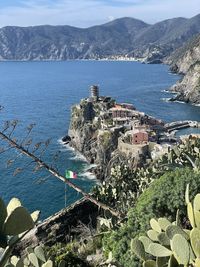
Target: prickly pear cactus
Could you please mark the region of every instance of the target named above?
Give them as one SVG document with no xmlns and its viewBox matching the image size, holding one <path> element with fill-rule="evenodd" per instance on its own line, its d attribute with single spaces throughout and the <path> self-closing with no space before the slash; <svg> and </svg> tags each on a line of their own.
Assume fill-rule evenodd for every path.
<svg viewBox="0 0 200 267">
<path fill-rule="evenodd" d="M 40 212 L 36 211 L 31 214 L 29 214 L 27 210 L 22 206 L 20 201 L 16 198 L 11 199 L 7 206 L 7 208 L 4 202 L 0 197 L 0 248 L 4 249 L 1 256 L 0 261 L 0 267 L 4 267 L 6 265 L 9 258 L 15 245 L 29 230 L 33 228 L 35 223 L 38 219 Z M 13 263 L 10 263 L 11 267 L 15 261 L 17 267 L 22 267 L 22 261 L 15 258 L 13 258 Z"/>
<path fill-rule="evenodd" d="M 6 248 L 9 244 L 8 237 L 17 236 L 29 230 L 34 227 L 35 220 L 36 222 L 37 220 L 39 215 L 39 211 L 34 212 L 31 216 L 26 209 L 22 206 L 20 201 L 16 198 L 11 199 L 7 206 L 7 208 L 4 202 L 0 197 L 0 215 L 1 213 L 0 220 L 0 247 L 2 248 Z M 10 242 L 12 239 L 9 238 Z"/>
<path fill-rule="evenodd" d="M 166 218 L 152 219 L 150 220 L 150 224 L 152 229 L 147 232 L 147 236 L 140 236 L 139 239 L 133 239 L 131 248 L 132 252 L 144 260 L 143 266 L 149 267 L 153 266 L 160 267 L 168 266 L 169 267 L 175 267 L 179 266 L 190 267 L 200 267 L 200 199 L 200 194 L 197 194 L 194 199 L 193 203 L 190 202 L 189 193 L 189 184 L 186 190 L 185 198 L 187 207 L 188 218 L 190 222 L 192 230 L 184 229 L 179 225 L 179 221 L 177 218 L 176 222 L 170 223 Z"/>
<path fill-rule="evenodd" d="M 5 267 L 64 267 L 67 265 L 65 261 L 63 259 L 57 266 L 55 263 L 49 256 L 45 251 L 42 246 L 37 246 L 35 249 L 29 248 L 26 249 L 27 255 L 24 259 L 21 259 L 15 256 L 12 256 L 9 262 L 8 261 Z"/>
</svg>

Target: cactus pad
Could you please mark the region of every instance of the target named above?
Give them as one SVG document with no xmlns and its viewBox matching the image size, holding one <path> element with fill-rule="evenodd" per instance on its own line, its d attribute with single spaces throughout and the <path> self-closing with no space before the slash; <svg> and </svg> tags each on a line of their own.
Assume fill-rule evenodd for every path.
<svg viewBox="0 0 200 267">
<path fill-rule="evenodd" d="M 170 246 L 170 240 L 166 234 L 166 233 L 163 232 L 158 235 L 158 240 L 160 244 L 166 246 Z"/>
<path fill-rule="evenodd" d="M 133 239 L 131 242 L 131 248 L 132 252 L 134 252 L 138 258 L 143 259 L 141 260 L 145 260 L 146 256 L 145 258 L 145 250 L 143 244 L 140 240 L 136 239 Z"/>
<path fill-rule="evenodd" d="M 193 208 L 191 203 L 190 201 L 187 205 L 187 212 L 190 223 L 192 227 L 195 227 L 195 222 Z"/>
<path fill-rule="evenodd" d="M 154 241 L 158 241 L 158 232 L 157 232 L 154 230 L 149 230 L 148 232 L 147 230 L 147 234 L 150 239 Z"/>
<path fill-rule="evenodd" d="M 151 245 L 150 243 L 149 250 L 151 254 L 152 255 L 156 257 L 166 257 L 171 255 L 172 253 L 172 251 L 161 245 L 157 243 L 152 243 Z"/>
<path fill-rule="evenodd" d="M 150 222 L 150 224 L 153 230 L 159 233 L 161 233 L 161 228 L 157 221 L 155 219 L 151 219 Z"/>
<path fill-rule="evenodd" d="M 179 264 L 183 264 L 185 267 L 189 263 L 190 257 L 190 250 L 189 245 L 186 239 L 180 234 L 175 234 L 177 235 L 174 235 L 172 240 L 171 243 L 171 247 L 174 255 Z"/>
<path fill-rule="evenodd" d="M 197 194 L 194 199 L 194 210 L 196 211 L 200 211 L 200 194 Z"/>
<path fill-rule="evenodd" d="M 196 228 L 195 228 L 191 230 L 190 236 L 192 248 L 196 256 L 196 257 L 200 258 L 200 230 Z"/>
<path fill-rule="evenodd" d="M 156 267 L 156 262 L 153 260 L 148 260 L 144 262 L 143 263 L 143 267 Z"/>
<path fill-rule="evenodd" d="M 139 239 L 143 244 L 144 248 L 147 253 L 149 253 L 148 248 L 151 243 L 153 243 L 151 239 L 145 236 L 140 236 Z"/>
<path fill-rule="evenodd" d="M 166 229 L 166 234 L 170 240 L 172 240 L 173 236 L 177 234 L 179 234 L 183 236 L 184 238 L 188 240 L 189 238 L 189 237 L 186 232 L 183 231 L 179 226 L 173 225 L 169 225 Z"/>
<path fill-rule="evenodd" d="M 17 235 L 26 231 L 29 230 L 34 227 L 34 223 L 32 219 L 27 210 L 23 207 L 17 207 L 7 218 L 5 222 L 3 232 L 4 230 L 5 234 L 10 235 L 10 236 Z"/>
<path fill-rule="evenodd" d="M 168 226 L 171 225 L 171 222 L 165 218 L 159 218 L 158 221 L 158 223 L 161 228 L 161 229 L 165 231 Z"/>
</svg>

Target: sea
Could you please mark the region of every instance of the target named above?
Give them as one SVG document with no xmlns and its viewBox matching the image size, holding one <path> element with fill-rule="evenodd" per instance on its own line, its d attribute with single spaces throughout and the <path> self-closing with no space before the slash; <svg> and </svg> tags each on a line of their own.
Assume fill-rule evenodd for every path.
<svg viewBox="0 0 200 267">
<path fill-rule="evenodd" d="M 63 61 L 59 62 L 0 62 L 0 106 L 4 106 L 0 113 L 0 127 L 1 131 L 5 130 L 6 121 L 18 120 L 17 126 L 13 132 L 5 131 L 13 138 L 17 139 L 19 143 L 33 139 L 28 148 L 31 152 L 35 148 L 35 154 L 51 166 L 64 175 L 66 170 L 72 170 L 78 174 L 78 178 L 72 181 L 88 193 L 97 182 L 94 176 L 89 172 L 90 166 L 82 156 L 63 144 L 61 140 L 67 133 L 70 121 L 71 107 L 90 94 L 89 87 L 94 84 L 100 86 L 100 94 L 113 97 L 116 101 L 133 103 L 137 109 L 167 122 L 179 120 L 200 120 L 200 107 L 182 103 L 168 101 L 172 94 L 167 91 L 180 77 L 169 72 L 169 67 L 165 65 L 150 65 L 137 62 L 121 61 Z M 37 170 L 33 162 L 14 149 L 9 148 L 5 140 L 0 140 L 0 196 L 6 203 L 13 197 L 18 197 L 29 211 L 41 210 L 41 219 L 46 218 L 80 198 L 80 194 L 68 187 L 44 170 Z M 31 134 L 27 136 L 29 124 L 34 124 Z M 45 151 L 44 143 L 47 139 L 51 141 Z M 182 134 L 194 132 L 194 129 L 181 131 Z M 43 142 L 38 149 L 33 144 Z"/>
</svg>

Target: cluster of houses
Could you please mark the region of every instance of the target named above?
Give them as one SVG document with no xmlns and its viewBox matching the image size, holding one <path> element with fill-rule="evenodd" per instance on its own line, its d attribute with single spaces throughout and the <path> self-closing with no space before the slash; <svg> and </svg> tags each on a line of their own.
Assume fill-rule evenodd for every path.
<svg viewBox="0 0 200 267">
<path fill-rule="evenodd" d="M 132 104 L 126 103 L 116 103 L 109 97 L 99 97 L 99 88 L 96 86 L 91 86 L 91 92 L 90 101 L 92 101 L 107 107 L 102 109 L 99 116 L 101 121 L 101 126 L 102 130 L 108 130 L 113 131 L 121 129 L 121 135 L 118 141 L 118 149 L 122 152 L 129 156 L 143 155 L 149 153 L 150 147 L 158 150 L 162 150 L 162 148 L 159 144 L 162 138 L 167 139 L 165 125 L 163 121 L 147 115 L 143 112 L 139 112 Z"/>
</svg>

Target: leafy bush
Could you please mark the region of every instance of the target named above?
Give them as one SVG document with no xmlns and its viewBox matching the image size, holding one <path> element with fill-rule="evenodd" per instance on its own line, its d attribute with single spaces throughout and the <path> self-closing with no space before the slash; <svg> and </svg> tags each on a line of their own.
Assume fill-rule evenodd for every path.
<svg viewBox="0 0 200 267">
<path fill-rule="evenodd" d="M 177 209 L 180 209 L 180 215 L 182 219 L 186 214 L 184 207 L 184 197 L 186 185 L 190 183 L 190 190 L 192 199 L 200 190 L 200 174 L 188 168 L 178 169 L 174 171 L 167 172 L 162 176 L 151 184 L 148 189 L 146 189 L 138 199 L 134 208 L 130 209 L 128 216 L 128 221 L 116 231 L 115 231 L 109 236 L 104 238 L 104 245 L 105 253 L 112 251 L 114 257 L 125 267 L 138 266 L 130 254 L 130 240 L 135 237 L 140 233 L 144 233 L 149 228 L 149 220 L 152 218 L 165 217 L 171 220 L 175 220 Z"/>
<path fill-rule="evenodd" d="M 185 201 L 187 205 L 187 214 L 190 225 L 191 230 L 185 229 L 181 227 L 179 218 L 177 217 L 176 221 L 172 223 L 165 218 L 153 219 L 150 220 L 151 230 L 147 231 L 147 236 L 141 236 L 132 240 L 131 243 L 131 249 L 134 254 L 143 261 L 143 266 L 149 267 L 154 266 L 186 266 L 199 266 L 200 262 L 199 256 L 200 256 L 199 244 L 200 240 L 200 194 L 196 195 L 193 202 L 194 203 L 190 202 L 189 195 L 189 187 L 187 187 L 186 192 Z"/>
<path fill-rule="evenodd" d="M 169 151 L 160 158 L 152 161 L 144 166 L 143 167 L 134 169 L 124 165 L 125 164 L 120 164 L 112 168 L 110 177 L 101 185 L 95 188 L 94 193 L 95 197 L 99 200 L 110 205 L 123 213 L 127 212 L 134 204 L 139 195 L 146 189 L 147 189 L 152 182 L 157 179 L 161 176 L 168 171 L 178 168 L 183 169 L 181 168 L 187 167 L 197 171 L 200 170 L 200 139 L 192 136 L 190 138 L 186 139 L 179 145 L 169 149 Z"/>
<path fill-rule="evenodd" d="M 51 257 L 54 259 L 56 264 L 58 264 L 62 261 L 65 261 L 65 267 L 86 267 L 88 266 L 86 262 L 79 257 L 77 253 L 77 244 L 72 242 L 66 245 L 65 245 L 58 243 L 50 248 L 48 246 L 46 249 Z"/>
</svg>

